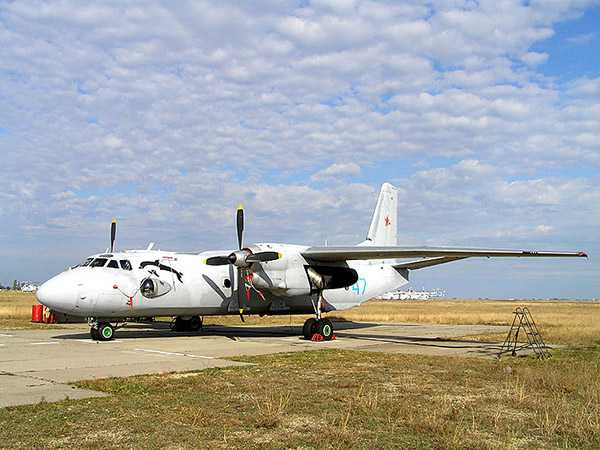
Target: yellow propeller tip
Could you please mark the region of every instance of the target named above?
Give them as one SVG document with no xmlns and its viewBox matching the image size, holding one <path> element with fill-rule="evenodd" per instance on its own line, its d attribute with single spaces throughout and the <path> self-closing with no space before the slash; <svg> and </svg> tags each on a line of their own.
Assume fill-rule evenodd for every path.
<svg viewBox="0 0 600 450">
<path fill-rule="evenodd" d="M 112 221 L 112 223 L 116 223 L 117 222 L 116 218 L 113 218 Z"/>
<path fill-rule="evenodd" d="M 243 204 L 240 203 L 237 208 L 237 210 L 242 210 L 244 209 Z"/>
</svg>

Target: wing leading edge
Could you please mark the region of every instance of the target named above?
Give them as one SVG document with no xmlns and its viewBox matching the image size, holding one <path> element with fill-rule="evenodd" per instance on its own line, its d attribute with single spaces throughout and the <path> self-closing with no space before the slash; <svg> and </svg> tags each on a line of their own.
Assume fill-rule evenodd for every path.
<svg viewBox="0 0 600 450">
<path fill-rule="evenodd" d="M 302 252 L 302 256 L 309 260 L 323 262 L 339 262 L 351 260 L 391 259 L 408 258 L 436 258 L 432 259 L 410 262 L 405 265 L 399 264 L 399 267 L 411 269 L 427 267 L 470 257 L 587 257 L 586 253 L 581 251 L 577 252 L 549 251 L 519 250 L 493 249 L 462 248 L 426 247 L 409 247 L 375 246 L 355 247 L 349 246 L 347 247 L 311 247 Z"/>
</svg>

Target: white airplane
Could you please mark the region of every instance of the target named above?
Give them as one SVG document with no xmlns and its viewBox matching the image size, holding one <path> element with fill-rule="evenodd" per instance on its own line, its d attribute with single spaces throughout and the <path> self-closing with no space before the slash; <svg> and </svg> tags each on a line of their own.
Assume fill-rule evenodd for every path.
<svg viewBox="0 0 600 450">
<path fill-rule="evenodd" d="M 385 182 L 381 189 L 366 240 L 356 246 L 320 247 L 270 243 L 243 245 L 244 211 L 241 206 L 237 211 L 237 229 L 238 249 L 234 251 L 212 251 L 197 253 L 186 253 L 152 250 L 153 243 L 145 250 L 114 251 L 116 221 L 111 225 L 110 251 L 85 258 L 84 262 L 52 278 L 39 287 L 36 294 L 39 302 L 56 312 L 87 318 L 93 340 L 111 340 L 115 329 L 129 318 L 161 316 L 174 316 L 173 329 L 179 331 L 200 329 L 203 316 L 231 314 L 239 314 L 242 320 L 245 314 L 273 315 L 282 314 L 315 314 L 304 323 L 303 336 L 309 340 L 317 333 L 327 340 L 333 337 L 333 323 L 322 316 L 323 312 L 346 309 L 408 283 L 410 271 L 473 257 L 587 257 L 585 252 L 570 252 L 397 246 L 397 189 Z"/>
</svg>

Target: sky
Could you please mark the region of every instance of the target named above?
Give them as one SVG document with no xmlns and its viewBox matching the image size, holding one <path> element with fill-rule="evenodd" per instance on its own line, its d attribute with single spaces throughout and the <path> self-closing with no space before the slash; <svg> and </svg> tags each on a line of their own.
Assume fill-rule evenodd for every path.
<svg viewBox="0 0 600 450">
<path fill-rule="evenodd" d="M 468 260 L 412 272 L 411 287 L 442 288 L 451 296 L 600 298 L 600 2 L 583 0 L 397 1 L 324 0 L 84 2 L 72 1 L 0 1 L 0 283 L 15 279 L 42 281 L 108 246 L 111 218 L 119 219 L 118 247 L 143 249 L 152 240 L 163 250 L 194 251 L 235 247 L 235 206 L 245 204 L 247 242 L 286 242 L 313 245 L 355 244 L 364 240 L 380 185 L 387 181 L 399 188 L 399 244 L 588 251 L 590 260 Z"/>
</svg>

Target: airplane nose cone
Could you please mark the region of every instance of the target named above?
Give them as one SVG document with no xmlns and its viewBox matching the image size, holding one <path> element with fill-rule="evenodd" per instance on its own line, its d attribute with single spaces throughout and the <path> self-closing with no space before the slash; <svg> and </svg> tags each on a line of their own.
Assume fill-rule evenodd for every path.
<svg viewBox="0 0 600 450">
<path fill-rule="evenodd" d="M 36 292 L 36 297 L 40 303 L 55 311 L 67 313 L 74 307 L 75 299 L 75 284 L 70 282 L 61 274 L 49 280 L 41 285 Z"/>
</svg>

